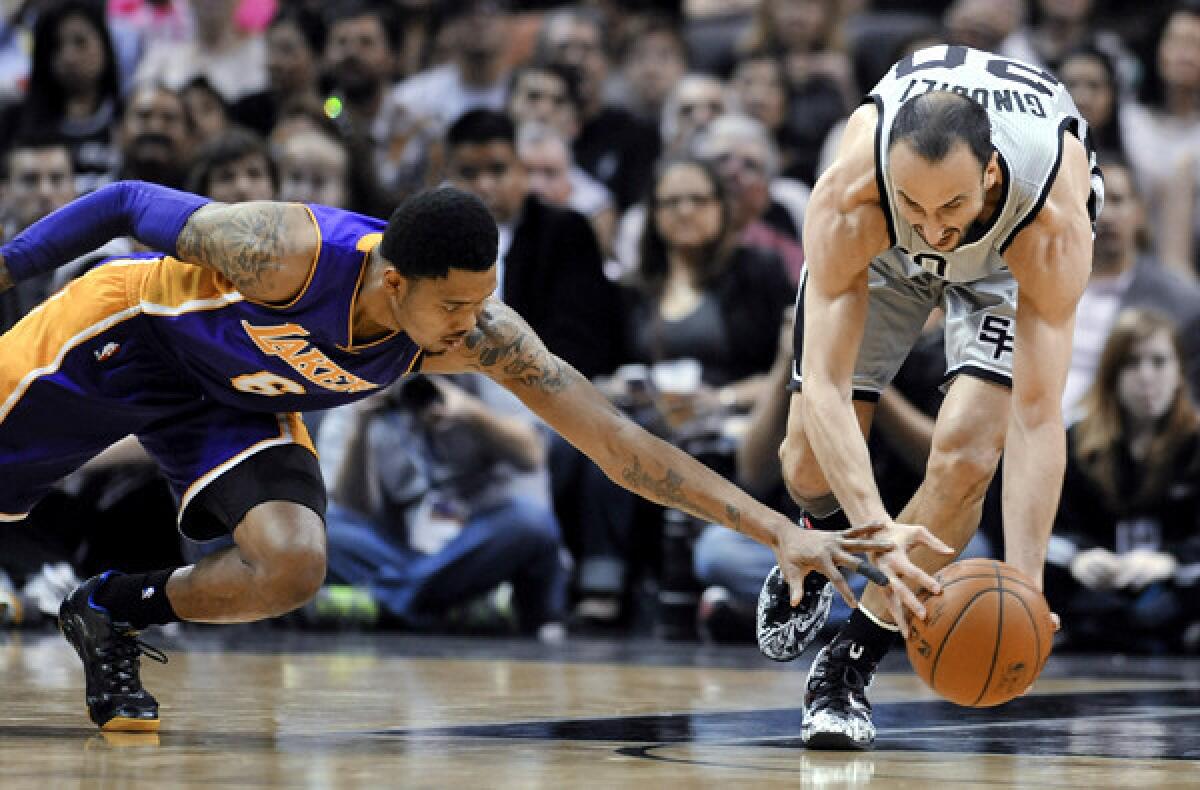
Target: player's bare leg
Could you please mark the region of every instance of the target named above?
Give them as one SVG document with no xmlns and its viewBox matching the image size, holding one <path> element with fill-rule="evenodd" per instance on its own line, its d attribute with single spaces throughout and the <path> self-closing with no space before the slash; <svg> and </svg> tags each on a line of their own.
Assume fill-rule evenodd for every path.
<svg viewBox="0 0 1200 790">
<path fill-rule="evenodd" d="M 250 510 L 233 533 L 234 546 L 206 557 L 195 564 L 175 571 L 168 584 L 167 593 L 175 612 L 184 620 L 212 623 L 248 622 L 284 614 L 304 604 L 319 590 L 325 575 L 326 539 L 322 518 L 304 505 L 276 501 L 261 504 Z"/>
<path fill-rule="evenodd" d="M 954 556 L 941 555 L 918 545 L 908 556 L 920 568 L 932 572 L 946 566 L 962 551 L 978 529 L 985 496 L 1000 459 L 1008 423 L 1010 391 L 1007 387 L 970 376 L 959 376 L 949 390 L 939 413 L 924 481 L 895 521 L 902 523 L 923 525 L 956 551 Z M 861 606 L 884 623 L 893 624 L 886 596 L 880 588 L 872 583 L 862 595 Z"/>
</svg>

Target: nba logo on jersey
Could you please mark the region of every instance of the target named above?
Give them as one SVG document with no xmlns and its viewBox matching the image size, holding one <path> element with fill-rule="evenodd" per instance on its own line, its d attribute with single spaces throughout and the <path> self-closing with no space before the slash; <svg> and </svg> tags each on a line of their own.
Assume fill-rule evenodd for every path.
<svg viewBox="0 0 1200 790">
<path fill-rule="evenodd" d="M 97 362 L 104 362 L 110 359 L 118 352 L 120 348 L 119 344 L 112 342 L 108 342 L 100 349 L 94 351 L 94 355 Z"/>
</svg>

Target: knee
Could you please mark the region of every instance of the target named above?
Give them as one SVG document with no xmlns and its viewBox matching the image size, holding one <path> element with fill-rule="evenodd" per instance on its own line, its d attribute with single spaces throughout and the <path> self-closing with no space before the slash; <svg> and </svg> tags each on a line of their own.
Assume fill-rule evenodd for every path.
<svg viewBox="0 0 1200 790">
<path fill-rule="evenodd" d="M 829 494 L 829 487 L 807 442 L 803 438 L 786 437 L 780 446 L 779 455 L 784 482 L 792 496 L 798 500 L 809 500 Z"/>
<path fill-rule="evenodd" d="M 927 479 L 935 482 L 939 490 L 965 501 L 984 497 L 1001 457 L 1001 447 L 997 444 L 978 442 L 935 441 L 931 451 L 927 469 Z"/>
<path fill-rule="evenodd" d="M 243 556 L 255 567 L 257 589 L 266 607 L 275 615 L 283 614 L 299 607 L 312 598 L 320 588 L 325 579 L 327 555 L 325 533 L 318 519 L 311 522 L 281 524 L 261 535 L 250 552 L 243 550 Z"/>
</svg>

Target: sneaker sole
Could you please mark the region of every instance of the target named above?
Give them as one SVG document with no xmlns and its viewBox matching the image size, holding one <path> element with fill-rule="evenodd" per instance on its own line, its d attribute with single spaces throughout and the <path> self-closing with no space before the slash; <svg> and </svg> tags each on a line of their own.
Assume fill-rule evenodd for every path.
<svg viewBox="0 0 1200 790">
<path fill-rule="evenodd" d="M 862 743 L 842 733 L 826 732 L 828 733 L 815 733 L 804 740 L 806 748 L 813 750 L 840 751 L 867 751 L 873 748 L 873 742 Z"/>
<path fill-rule="evenodd" d="M 104 732 L 128 732 L 135 733 L 158 732 L 160 724 L 160 719 L 138 719 L 123 717 L 115 717 L 99 728 Z"/>
</svg>

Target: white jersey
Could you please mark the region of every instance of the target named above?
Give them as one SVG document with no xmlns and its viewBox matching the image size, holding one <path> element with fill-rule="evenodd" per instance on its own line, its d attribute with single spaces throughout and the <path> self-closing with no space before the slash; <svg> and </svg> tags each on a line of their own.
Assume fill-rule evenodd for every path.
<svg viewBox="0 0 1200 790">
<path fill-rule="evenodd" d="M 963 46 L 938 45 L 911 54 L 893 66 L 870 94 L 879 114 L 876 136 L 876 175 L 892 247 L 879 258 L 911 276 L 924 270 L 950 282 L 973 282 L 1007 270 L 1002 256 L 1014 237 L 1036 217 L 1052 186 L 1061 161 L 1064 130 L 1083 141 L 1092 162 L 1092 192 L 1088 206 L 1093 223 L 1103 202 L 1103 184 L 1088 135 L 1087 125 L 1064 86 L 1051 73 L 1022 62 Z M 993 142 L 1003 174 L 1003 193 L 992 217 L 980 227 L 964 229 L 968 241 L 949 253 L 931 248 L 896 209 L 896 194 L 887 169 L 890 131 L 898 109 L 907 100 L 934 90 L 951 91 L 973 99 L 986 109 L 991 122 Z"/>
</svg>

